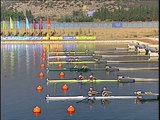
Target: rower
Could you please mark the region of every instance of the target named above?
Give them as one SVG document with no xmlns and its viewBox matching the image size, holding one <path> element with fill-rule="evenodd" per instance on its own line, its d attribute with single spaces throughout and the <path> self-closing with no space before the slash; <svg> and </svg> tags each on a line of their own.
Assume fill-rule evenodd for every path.
<svg viewBox="0 0 160 120">
<path fill-rule="evenodd" d="M 153 93 L 149 91 L 149 92 L 137 91 L 135 92 L 134 93 L 134 94 L 139 95 L 152 95 Z"/>
<path fill-rule="evenodd" d="M 82 69 L 87 69 L 88 67 L 85 63 L 82 67 Z"/>
<path fill-rule="evenodd" d="M 78 80 L 84 80 L 85 77 L 81 74 L 83 73 L 80 73 L 79 77 L 78 75 Z"/>
<path fill-rule="evenodd" d="M 101 60 L 98 58 L 93 59 L 97 62 L 99 62 Z"/>
<path fill-rule="evenodd" d="M 118 75 L 118 80 L 125 78 L 129 78 L 129 76 Z"/>
<path fill-rule="evenodd" d="M 88 97 L 92 97 L 94 96 L 99 92 L 94 91 L 93 88 L 89 88 L 88 95 Z"/>
<path fill-rule="evenodd" d="M 106 70 L 112 67 L 108 65 L 106 65 L 105 68 Z"/>
<path fill-rule="evenodd" d="M 88 79 L 91 80 L 96 80 L 96 78 L 93 74 L 93 72 L 89 77 Z"/>
<path fill-rule="evenodd" d="M 74 69 L 78 69 L 79 67 L 77 63 L 74 67 Z"/>
<path fill-rule="evenodd" d="M 101 94 L 104 98 L 104 96 L 109 96 L 111 92 L 108 90 L 107 89 L 105 86 L 101 92 Z"/>
<path fill-rule="evenodd" d="M 76 56 L 75 61 L 78 62 L 79 60 L 78 56 L 77 58 Z"/>
<path fill-rule="evenodd" d="M 74 59 L 71 57 L 69 58 L 69 62 L 73 62 Z"/>
</svg>

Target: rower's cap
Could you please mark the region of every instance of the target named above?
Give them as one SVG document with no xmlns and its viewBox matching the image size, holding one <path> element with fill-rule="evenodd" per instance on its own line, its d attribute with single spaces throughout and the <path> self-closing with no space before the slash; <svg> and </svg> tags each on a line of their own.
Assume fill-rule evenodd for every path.
<svg viewBox="0 0 160 120">
<path fill-rule="evenodd" d="M 104 86 L 103 90 L 107 90 L 106 86 L 105 88 Z"/>
<path fill-rule="evenodd" d="M 93 90 L 92 86 L 91 88 L 90 86 L 89 90 Z"/>
</svg>

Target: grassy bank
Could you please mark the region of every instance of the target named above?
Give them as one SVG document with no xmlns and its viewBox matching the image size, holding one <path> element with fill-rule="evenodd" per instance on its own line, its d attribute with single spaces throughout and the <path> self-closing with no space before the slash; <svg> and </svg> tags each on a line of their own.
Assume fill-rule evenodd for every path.
<svg viewBox="0 0 160 120">
<path fill-rule="evenodd" d="M 138 38 L 151 37 L 158 36 L 158 28 L 68 28 L 60 29 L 62 28 L 58 28 L 54 29 L 50 29 L 50 30 L 45 29 L 41 30 L 37 30 L 35 31 L 31 29 L 29 30 L 24 29 L 16 30 L 8 30 L 10 29 L 4 30 L 0 30 L 2 31 L 2 35 L 1 36 L 36 36 L 46 36 L 47 34 L 50 36 L 55 36 L 59 37 L 64 36 L 96 36 L 97 39 L 95 40 L 101 41 L 113 39 L 134 39 Z"/>
</svg>

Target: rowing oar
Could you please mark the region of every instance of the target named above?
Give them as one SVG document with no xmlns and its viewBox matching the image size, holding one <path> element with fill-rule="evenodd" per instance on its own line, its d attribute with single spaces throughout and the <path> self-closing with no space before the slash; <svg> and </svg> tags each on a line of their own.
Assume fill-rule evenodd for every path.
<svg viewBox="0 0 160 120">
<path fill-rule="evenodd" d="M 88 97 L 76 102 L 77 103 L 79 103 L 89 99 L 90 97 L 88 95 Z M 99 92 L 95 92 L 96 95 L 101 93 L 99 93 Z"/>
</svg>

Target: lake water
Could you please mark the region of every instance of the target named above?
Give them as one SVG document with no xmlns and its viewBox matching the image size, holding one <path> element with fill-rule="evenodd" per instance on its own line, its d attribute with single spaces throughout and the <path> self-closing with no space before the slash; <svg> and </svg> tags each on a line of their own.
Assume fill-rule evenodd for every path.
<svg viewBox="0 0 160 120">
<path fill-rule="evenodd" d="M 46 63 L 41 60 L 41 56 L 44 48 L 49 48 L 52 52 L 56 47 L 60 51 L 65 49 L 70 50 L 82 50 L 86 49 L 99 50 L 112 50 L 116 47 L 119 47 L 119 45 L 95 44 L 76 44 L 54 44 L 49 46 L 48 44 L 20 44 L 16 45 L 6 44 L 2 44 L 1 47 L 1 119 L 4 120 L 158 120 L 159 116 L 158 107 L 159 103 L 158 101 L 145 103 L 136 103 L 135 99 L 123 100 L 113 100 L 107 101 L 103 105 L 100 100 L 93 103 L 88 103 L 84 102 L 76 103 L 76 101 L 62 101 L 54 102 L 52 101 L 46 102 L 45 98 L 48 93 L 50 96 L 57 95 L 65 96 L 70 95 L 87 95 L 88 87 L 93 87 L 96 91 L 101 91 L 104 86 L 108 87 L 109 90 L 112 91 L 111 95 L 133 95 L 133 92 L 138 90 L 147 91 L 158 92 L 159 84 L 155 82 L 156 83 L 131 83 L 127 84 L 111 83 L 99 83 L 95 84 L 87 83 L 68 83 L 69 89 L 66 94 L 60 89 L 63 83 L 51 84 L 46 84 L 46 78 L 55 79 L 59 79 L 59 72 L 50 72 L 46 75 L 46 70 L 40 68 L 41 63 Z M 115 79 L 118 74 L 127 75 L 131 77 L 158 78 L 158 69 L 153 71 L 123 71 L 115 72 L 95 71 L 94 74 L 97 78 L 102 79 Z M 115 66 L 130 67 L 154 67 L 158 66 L 158 63 L 126 64 L 115 64 Z M 80 73 L 70 72 L 66 71 L 64 79 L 72 79 Z M 32 110 L 36 105 L 40 106 L 42 111 L 40 115 L 36 117 L 32 112 Z M 68 115 L 66 109 L 72 104 L 75 108 L 75 113 L 72 115 Z M 93 68 L 93 67 L 97 68 L 104 67 L 105 64 L 88 64 L 89 67 Z M 38 85 L 43 85 L 44 90 L 40 93 L 35 90 Z M 41 71 L 45 73 L 45 77 L 41 79 L 39 78 L 39 74 Z M 69 67 L 69 65 L 63 65 L 63 67 Z M 86 77 L 91 73 L 85 73 Z M 54 68 L 57 68 L 57 65 L 53 65 Z M 123 47 L 127 47 L 124 44 Z M 112 59 L 116 60 L 117 58 Z M 126 60 L 130 58 L 128 57 Z M 137 60 L 140 58 L 136 58 Z"/>
</svg>

